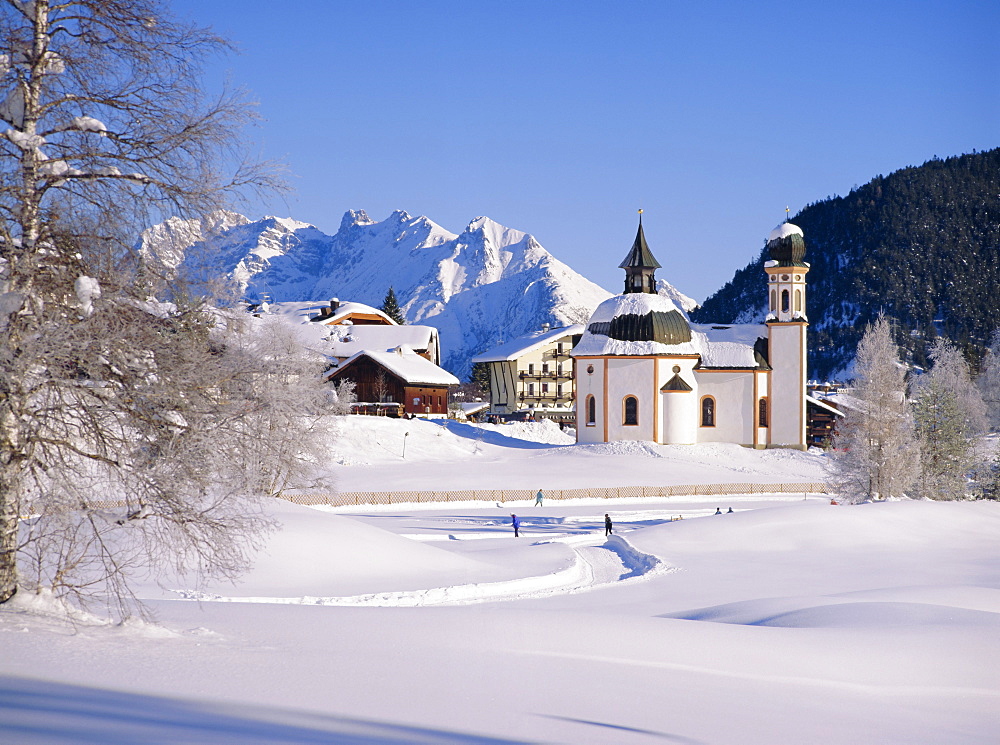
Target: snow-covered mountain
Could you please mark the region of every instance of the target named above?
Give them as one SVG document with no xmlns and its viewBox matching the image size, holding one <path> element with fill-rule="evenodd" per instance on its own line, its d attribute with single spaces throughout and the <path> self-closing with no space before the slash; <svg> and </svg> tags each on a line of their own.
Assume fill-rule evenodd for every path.
<svg viewBox="0 0 1000 745">
<path fill-rule="evenodd" d="M 432 325 L 440 330 L 443 366 L 460 377 L 468 376 L 472 356 L 508 340 L 538 329 L 544 323 L 563 325 L 585 323 L 595 306 L 612 295 L 549 254 L 530 234 L 502 226 L 485 216 L 474 219 L 461 234 L 452 233 L 428 219 L 397 211 L 381 222 L 370 219 L 364 210 L 346 212 L 337 233 L 331 236 L 306 223 L 288 218 L 267 217 L 256 222 L 232 212 L 221 212 L 201 221 L 174 218 L 147 231 L 142 238 L 142 248 L 155 254 L 165 264 L 204 278 L 228 276 L 250 301 L 268 295 L 272 301 L 305 301 L 338 298 L 379 306 L 392 285 L 408 322 Z M 693 302 L 663 281 L 659 289 L 688 310 Z"/>
</svg>

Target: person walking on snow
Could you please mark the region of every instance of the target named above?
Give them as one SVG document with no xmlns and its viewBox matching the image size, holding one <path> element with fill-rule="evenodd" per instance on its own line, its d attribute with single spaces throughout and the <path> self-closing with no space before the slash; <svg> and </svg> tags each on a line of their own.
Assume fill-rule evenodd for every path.
<svg viewBox="0 0 1000 745">
<path fill-rule="evenodd" d="M 535 502 L 535 506 L 542 506 L 544 495 L 541 489 L 539 489 L 536 495 Z"/>
<path fill-rule="evenodd" d="M 613 526 L 612 521 L 607 512 L 604 517 L 605 527 L 606 532 L 605 535 L 608 536 L 612 534 L 612 530 Z"/>
<path fill-rule="evenodd" d="M 519 537 L 520 519 L 516 515 L 516 514 L 511 513 L 512 522 L 512 526 L 514 531 L 515 537 Z"/>
</svg>

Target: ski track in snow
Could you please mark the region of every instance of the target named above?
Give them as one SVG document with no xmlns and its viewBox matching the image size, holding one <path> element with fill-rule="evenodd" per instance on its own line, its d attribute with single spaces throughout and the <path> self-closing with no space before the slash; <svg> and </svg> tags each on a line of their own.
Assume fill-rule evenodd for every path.
<svg viewBox="0 0 1000 745">
<path fill-rule="evenodd" d="M 182 599 L 203 602 L 223 602 L 384 607 L 414 607 L 470 604 L 540 598 L 589 591 L 617 584 L 646 580 L 656 575 L 677 571 L 652 555 L 640 552 L 620 536 L 614 535 L 606 539 L 572 536 L 555 539 L 568 544 L 574 553 L 574 563 L 565 569 L 548 574 L 497 582 L 467 584 L 411 591 L 394 591 L 348 596 L 316 597 L 229 597 L 188 590 L 174 590 Z M 532 545 L 554 542 L 546 539 Z"/>
</svg>

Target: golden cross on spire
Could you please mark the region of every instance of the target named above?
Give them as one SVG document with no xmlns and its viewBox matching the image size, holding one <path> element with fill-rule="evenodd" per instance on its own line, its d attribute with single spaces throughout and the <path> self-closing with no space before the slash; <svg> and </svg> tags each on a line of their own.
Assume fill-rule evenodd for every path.
<svg viewBox="0 0 1000 745">
<path fill-rule="evenodd" d="M 786 217 L 786 222 L 788 221 L 789 217 L 789 211 L 790 211 L 788 206 L 787 205 L 785 209 Z"/>
</svg>

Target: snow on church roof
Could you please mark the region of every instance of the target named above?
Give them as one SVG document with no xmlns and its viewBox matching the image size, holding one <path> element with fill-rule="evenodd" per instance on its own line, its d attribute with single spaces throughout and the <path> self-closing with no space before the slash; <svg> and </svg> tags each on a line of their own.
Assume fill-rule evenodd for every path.
<svg viewBox="0 0 1000 745">
<path fill-rule="evenodd" d="M 667 295 L 640 292 L 623 294 L 611 297 L 598 305 L 591 317 L 589 323 L 610 322 L 614 317 L 624 315 L 643 315 L 650 312 L 658 312 L 667 313 L 673 311 L 677 311 L 686 316 L 684 312 Z"/>
<path fill-rule="evenodd" d="M 768 338 L 767 326 L 759 324 L 750 324 L 714 325 L 692 325 L 692 336 L 700 341 L 702 347 L 700 367 L 705 368 L 741 369 L 756 368 L 760 365 L 755 354 L 755 346 L 759 338 Z"/>
<path fill-rule="evenodd" d="M 635 356 L 662 355 L 666 356 L 697 355 L 701 358 L 699 367 L 719 369 L 757 369 L 760 365 L 755 352 L 755 346 L 759 338 L 767 338 L 767 327 L 760 324 L 690 324 L 691 340 L 673 345 L 650 340 L 626 341 L 590 331 L 588 323 L 588 329 L 572 351 L 572 356 Z M 605 324 L 622 315 L 642 315 L 655 312 L 661 313 L 682 312 L 668 297 L 646 293 L 627 293 L 609 299 L 598 306 L 590 320 L 590 324 Z"/>
<path fill-rule="evenodd" d="M 774 228 L 770 233 L 768 238 L 768 242 L 785 238 L 792 235 L 804 236 L 803 231 L 797 226 L 788 222 L 783 222 Z"/>
<path fill-rule="evenodd" d="M 597 333 L 591 330 L 596 326 L 609 325 L 615 320 L 628 316 L 640 317 L 658 313 L 662 318 L 673 313 L 679 314 L 674 318 L 687 325 L 686 314 L 666 295 L 647 293 L 625 293 L 605 300 L 594 311 L 580 341 L 572 351 L 572 356 L 599 356 L 603 355 L 622 356 L 657 355 L 671 354 L 680 355 L 692 355 L 702 353 L 695 339 L 675 344 L 668 344 L 652 340 L 630 340 L 614 338 L 604 333 Z"/>
</svg>

